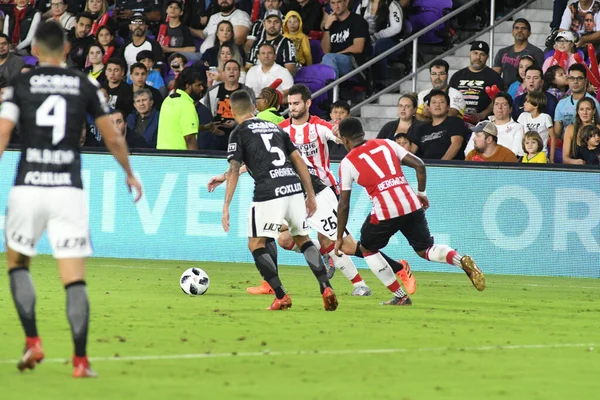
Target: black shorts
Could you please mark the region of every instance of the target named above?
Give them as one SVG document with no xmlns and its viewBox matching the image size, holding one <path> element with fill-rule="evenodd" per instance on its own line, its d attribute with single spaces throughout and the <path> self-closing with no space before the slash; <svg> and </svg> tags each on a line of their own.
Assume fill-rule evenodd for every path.
<svg viewBox="0 0 600 400">
<path fill-rule="evenodd" d="M 434 242 L 429 230 L 424 210 L 420 209 L 409 214 L 376 223 L 371 223 L 371 214 L 367 217 L 361 229 L 361 233 L 360 242 L 366 249 L 374 251 L 379 250 L 385 247 L 393 235 L 400 231 L 405 237 L 415 252 L 423 251 L 432 246 Z"/>
</svg>

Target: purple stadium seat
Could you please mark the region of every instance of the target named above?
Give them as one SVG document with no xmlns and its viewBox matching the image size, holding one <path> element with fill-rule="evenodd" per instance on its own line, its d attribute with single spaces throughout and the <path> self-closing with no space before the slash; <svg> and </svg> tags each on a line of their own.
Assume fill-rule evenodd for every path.
<svg viewBox="0 0 600 400">
<path fill-rule="evenodd" d="M 311 91 L 313 93 L 324 87 L 336 78 L 334 69 L 326 65 L 320 64 L 314 64 L 312 65 L 301 68 L 296 74 L 294 79 L 295 83 L 306 85 Z M 316 115 L 321 115 L 324 110 L 319 107 L 322 103 L 328 99 L 327 92 L 313 99 L 310 111 L 310 113 Z"/>
<path fill-rule="evenodd" d="M 319 40 L 315 40 L 311 39 L 310 42 L 310 46 L 313 64 L 319 64 L 321 61 L 324 54 L 321 45 L 321 41 Z"/>
<path fill-rule="evenodd" d="M 38 58 L 34 56 L 29 56 L 25 55 L 27 56 L 23 56 L 23 61 L 24 59 L 25 64 L 30 65 L 36 65 L 38 61 Z"/>
</svg>

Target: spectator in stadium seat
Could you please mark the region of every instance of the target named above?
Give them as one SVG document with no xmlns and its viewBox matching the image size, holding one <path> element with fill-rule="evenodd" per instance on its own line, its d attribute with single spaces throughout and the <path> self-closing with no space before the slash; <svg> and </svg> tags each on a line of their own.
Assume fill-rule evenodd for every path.
<svg viewBox="0 0 600 400">
<path fill-rule="evenodd" d="M 262 39 L 265 33 L 265 30 L 263 22 L 264 21 L 264 17 L 256 20 L 251 27 L 249 34 L 247 36 L 246 41 L 244 45 L 244 49 L 245 53 L 249 53 L 253 45 Z M 265 13 L 271 10 L 277 10 L 281 11 L 282 1 L 280 0 L 265 0 L 261 3 L 265 10 Z"/>
<path fill-rule="evenodd" d="M 494 123 L 498 133 L 498 143 L 511 150 L 515 155 L 519 157 L 523 155 L 522 144 L 523 126 L 512 119 L 511 115 L 513 103 L 513 98 L 504 92 L 498 93 L 493 102 L 493 115 L 489 117 L 489 121 Z M 474 148 L 473 136 L 472 134 L 465 149 L 465 156 Z"/>
<path fill-rule="evenodd" d="M 463 117 L 466 105 L 462 93 L 456 89 L 452 88 L 448 84 L 449 64 L 444 60 L 439 59 L 433 61 L 430 65 L 430 80 L 432 85 L 432 89 L 428 89 L 421 91 L 418 95 L 418 107 L 416 115 L 417 119 L 423 121 L 428 121 L 432 119 L 429 111 L 424 102 L 425 97 L 434 89 L 442 90 L 448 94 L 450 98 L 449 116 L 455 116 L 462 119 Z"/>
<path fill-rule="evenodd" d="M 239 82 L 241 66 L 234 60 L 230 60 L 225 63 L 224 67 L 223 82 L 210 88 L 202 100 L 202 102 L 212 113 L 215 126 L 217 128 L 210 137 L 211 140 L 198 143 L 198 148 L 203 149 L 226 151 L 230 133 L 234 129 L 236 125 L 229 101 L 231 94 L 239 90 L 245 90 L 249 92 L 255 104 L 255 101 L 252 90 Z"/>
<path fill-rule="evenodd" d="M 498 134 L 496 126 L 492 122 L 483 121 L 473 128 L 474 144 L 474 149 L 469 152 L 464 160 L 469 161 L 502 162 L 516 162 L 518 161 L 514 153 L 509 149 L 499 144 L 498 143 Z"/>
<path fill-rule="evenodd" d="M 114 33 L 106 25 L 99 28 L 96 33 L 96 39 L 99 44 L 104 48 L 105 54 L 110 52 L 114 55 L 118 54 L 118 44 L 116 43 Z"/>
<path fill-rule="evenodd" d="M 107 13 L 109 9 L 109 5 L 107 0 L 85 0 L 85 6 L 84 11 L 89 12 L 93 17 L 95 22 L 100 22 L 100 19 Z M 116 29 L 116 25 L 112 19 L 108 19 L 105 26 L 109 27 L 114 30 Z"/>
<path fill-rule="evenodd" d="M 133 93 L 134 106 L 136 111 L 127 116 L 127 125 L 129 129 L 133 134 L 129 144 L 131 148 L 156 148 L 158 128 L 159 112 L 153 105 L 152 95 L 148 88 L 140 89 Z"/>
<path fill-rule="evenodd" d="M 233 43 L 233 25 L 228 21 L 224 20 L 218 24 L 215 37 L 214 46 L 208 49 L 203 53 L 200 61 L 207 66 L 217 66 L 218 64 L 219 54 L 221 46 L 226 43 Z M 241 52 L 239 46 L 237 51 L 241 53 Z"/>
<path fill-rule="evenodd" d="M 339 78 L 352 70 L 365 63 L 371 56 L 372 50 L 368 24 L 361 16 L 351 12 L 348 7 L 348 0 L 330 0 L 329 4 L 332 8 L 332 13 L 327 16 L 323 27 L 324 32 L 321 42 L 322 49 L 325 54 L 322 59 L 321 63 L 332 67 L 336 72 L 336 77 Z M 362 78 L 366 77 L 365 73 L 361 73 Z"/>
<path fill-rule="evenodd" d="M 404 94 L 399 98 L 398 105 L 398 119 L 387 123 L 382 127 L 377 136 L 378 139 L 385 139 L 394 140 L 396 133 L 405 133 L 410 136 L 414 136 L 416 130 L 422 123 L 416 119 L 416 114 L 418 102 L 417 97 L 412 94 Z"/>
<path fill-rule="evenodd" d="M 574 124 L 568 126 L 565 131 L 562 152 L 562 161 L 564 164 L 583 165 L 586 163 L 581 159 L 576 158 L 579 152 L 579 149 L 585 145 L 581 139 L 581 133 L 585 126 L 590 125 L 600 127 L 600 116 L 593 99 L 585 97 L 577 102 L 577 113 Z"/>
<path fill-rule="evenodd" d="M 559 102 L 566 95 L 569 88 L 567 76 L 565 71 L 562 67 L 558 65 L 554 65 L 549 68 L 544 74 L 544 85 L 543 89 L 547 91 L 551 94 L 556 97 Z"/>
<path fill-rule="evenodd" d="M 104 50 L 102 46 L 96 43 L 95 43 L 88 47 L 87 63 L 90 65 L 85 70 L 90 78 L 92 78 L 102 85 L 106 82 L 105 67 L 103 62 Z"/>
<path fill-rule="evenodd" d="M 528 93 L 535 92 L 542 92 L 547 100 L 546 106 L 540 111 L 553 117 L 558 102 L 555 97 L 546 91 L 543 91 L 543 73 L 541 68 L 537 66 L 532 66 L 526 69 L 525 82 Z M 521 113 L 523 112 L 527 94 L 523 94 L 515 99 L 512 115 L 513 119 L 518 120 Z"/>
<path fill-rule="evenodd" d="M 525 132 L 530 131 L 535 131 L 539 133 L 542 139 L 544 153 L 551 155 L 551 163 L 554 159 L 554 148 L 549 152 L 548 150 L 549 138 L 554 138 L 554 133 L 552 120 L 551 116 L 540 111 L 545 108 L 546 102 L 545 92 L 540 92 L 534 91 L 527 94 L 525 103 L 524 104 L 524 111 L 519 117 L 517 122 L 523 126 Z M 554 143 L 556 141 L 550 141 Z"/>
<path fill-rule="evenodd" d="M 132 100 L 134 93 L 142 89 L 147 89 L 151 93 L 153 101 L 153 106 L 158 110 L 160 110 L 163 100 L 162 96 L 158 90 L 148 85 L 147 85 L 146 81 L 148 76 L 148 72 L 145 65 L 141 62 L 137 62 L 130 67 L 130 75 L 132 82 Z"/>
<path fill-rule="evenodd" d="M 106 89 L 109 97 L 108 104 L 113 109 L 118 109 L 123 111 L 126 116 L 133 112 L 134 107 L 133 106 L 132 87 L 125 82 L 124 79 L 126 68 L 125 62 L 121 59 L 117 57 L 110 58 L 106 65 L 106 74 L 107 82 L 103 87 Z"/>
<path fill-rule="evenodd" d="M 358 6 L 355 12 L 366 20 L 368 24 L 371 41 L 373 48 L 373 56 L 376 57 L 398 44 L 401 38 L 404 17 L 400 4 L 394 0 L 363 0 L 358 2 Z M 386 87 L 387 71 L 388 59 L 392 56 L 388 56 L 377 62 L 371 67 L 376 89 L 382 89 Z M 401 48 L 400 52 L 405 51 Z"/>
<path fill-rule="evenodd" d="M 158 25 L 162 18 L 161 11 L 162 13 L 163 2 L 160 0 L 115 0 L 114 11 L 114 17 L 117 23 L 119 36 L 123 38 L 127 38 L 132 30 L 131 27 L 131 21 L 137 14 L 141 14 L 146 25 L 151 24 L 156 33 L 157 31 Z"/>
<path fill-rule="evenodd" d="M 67 8 L 68 4 L 67 0 L 51 0 L 51 17 L 45 20 L 53 20 L 57 22 L 62 26 L 65 31 L 70 31 L 74 27 L 75 23 L 75 16 L 67 12 Z"/>
<path fill-rule="evenodd" d="M 196 53 L 196 49 L 193 37 L 189 28 L 182 23 L 183 9 L 183 4 L 182 0 L 168 0 L 166 13 L 169 20 L 167 24 L 167 35 L 170 40 L 168 46 L 161 46 L 163 53 L 170 54 L 168 53 L 179 52 L 185 54 L 189 61 L 194 61 L 199 59 L 199 54 Z"/>
<path fill-rule="evenodd" d="M 242 46 L 245 44 L 247 36 L 252 25 L 250 17 L 246 12 L 236 8 L 235 0 L 217 0 L 220 10 L 218 13 L 211 15 L 205 29 L 201 32 L 201 36 L 204 40 L 199 51 L 204 52 L 215 44 L 215 37 L 217 26 L 221 21 L 226 20 L 230 21 L 232 23 L 234 30 L 234 41 L 238 46 Z"/>
<path fill-rule="evenodd" d="M 35 2 L 36 9 L 40 12 L 42 20 L 46 20 L 52 17 L 52 6 L 51 4 L 52 0 L 40 0 Z M 66 11 L 71 14 L 75 16 L 81 12 L 86 11 L 84 8 L 85 4 L 85 0 L 67 0 L 67 6 Z"/>
<path fill-rule="evenodd" d="M 166 88 L 164 91 L 162 90 L 165 86 L 163 78 L 158 70 L 153 69 L 156 62 L 153 51 L 145 50 L 138 53 L 136 57 L 136 61 L 141 63 L 145 65 L 148 72 L 148 76 L 146 82 L 147 85 L 156 89 L 160 91 L 164 99 L 166 92 Z M 129 78 L 127 83 L 131 83 Z"/>
<path fill-rule="evenodd" d="M 600 165 L 600 130 L 598 127 L 591 125 L 587 125 L 582 130 L 579 136 L 579 141 L 581 145 L 578 145 L 573 157 L 576 160 L 583 160 L 585 165 Z"/>
<path fill-rule="evenodd" d="M 67 64 L 69 67 L 78 69 L 82 71 L 84 70 L 88 53 L 89 47 L 95 43 L 95 37 L 89 35 L 92 27 L 92 16 L 84 11 L 76 16 L 76 24 L 67 35 L 70 45 L 70 50 L 67 59 Z"/>
<path fill-rule="evenodd" d="M 183 54 L 177 53 L 172 53 L 168 59 L 168 64 L 170 68 L 168 73 L 165 78 L 165 82 L 169 92 L 174 89 L 175 80 L 179 73 L 186 67 L 187 63 L 187 58 Z M 201 68 L 195 68 L 199 70 Z"/>
<path fill-rule="evenodd" d="M 541 49 L 528 42 L 531 32 L 531 26 L 528 20 L 522 18 L 518 18 L 513 22 L 512 29 L 512 35 L 514 40 L 514 44 L 498 50 L 494 59 L 493 68 L 497 73 L 501 75 L 504 81 L 505 87 L 507 87 L 517 80 L 518 74 L 518 65 L 521 58 L 526 55 L 530 55 L 534 58 L 537 65 L 542 65 L 544 61 L 544 55 Z"/>
<path fill-rule="evenodd" d="M 486 66 L 489 55 L 489 46 L 486 42 L 480 41 L 476 41 L 472 43 L 470 51 L 470 65 L 467 67 L 456 72 L 452 77 L 450 81 L 450 86 L 460 91 L 463 95 L 466 105 L 465 114 L 465 118 L 471 122 L 476 123 L 488 117 L 493 112 L 493 106 L 491 100 L 485 91 L 485 87 L 496 85 L 501 90 L 503 90 L 504 82 L 498 73 Z"/>
<path fill-rule="evenodd" d="M 285 37 L 292 41 L 296 52 L 296 61 L 299 66 L 304 66 L 313 65 L 312 56 L 309 38 L 302 30 L 303 21 L 302 20 L 299 13 L 295 11 L 289 11 L 286 15 L 283 25 L 283 33 Z"/>
<path fill-rule="evenodd" d="M 419 126 L 409 138 L 412 143 L 411 148 L 411 152 L 424 159 L 463 160 L 464 156 L 463 150 L 466 139 L 470 133 L 461 119 L 457 117 L 449 116 L 448 112 L 450 101 L 448 94 L 441 90 L 433 89 L 425 99 L 425 103 L 429 108 L 431 114 L 432 120 Z"/>
<path fill-rule="evenodd" d="M 528 67 L 535 65 L 537 65 L 535 59 L 529 55 L 525 55 L 520 58 L 518 66 L 518 70 L 516 80 L 509 85 L 507 92 L 514 99 L 522 94 L 526 93 L 526 86 L 524 82 L 525 74 Z"/>
<path fill-rule="evenodd" d="M 268 87 L 262 89 L 259 95 L 256 99 L 256 107 L 259 112 L 256 116 L 259 119 L 272 122 L 278 124 L 286 119 L 279 113 L 280 103 L 280 94 L 276 90 Z"/>
<path fill-rule="evenodd" d="M 287 92 L 294 83 L 293 78 L 289 71 L 285 68 L 275 63 L 275 50 L 272 44 L 268 43 L 262 43 L 258 50 L 258 58 L 261 64 L 253 66 L 247 73 L 246 78 L 246 85 L 253 90 L 255 96 L 259 95 L 261 90 L 265 87 L 271 86 L 278 78 L 282 81 L 275 89 L 280 91 L 283 96 L 283 103 L 287 105 Z"/>
<path fill-rule="evenodd" d="M 124 46 L 120 50 L 120 57 L 126 61 L 128 68 L 136 62 L 137 56 L 138 53 L 144 50 L 149 50 L 153 52 L 156 60 L 162 60 L 163 56 L 161 46 L 154 40 L 147 37 L 148 24 L 145 15 L 139 12 L 132 15 L 129 27 L 132 34 L 132 39 Z"/>
<path fill-rule="evenodd" d="M 29 0 L 16 0 L 11 14 L 5 16 L 3 27 L 3 33 L 10 37 L 11 49 L 22 55 L 30 54 L 31 44 L 37 27 L 41 20 L 41 14 L 30 4 Z"/>
<path fill-rule="evenodd" d="M 310 36 L 311 31 L 321 33 L 321 23 L 323 19 L 323 7 L 318 0 L 297 0 L 297 4 L 293 4 L 293 0 L 292 0 L 291 9 L 298 12 L 300 14 L 302 21 L 302 29 L 303 33 Z"/>
<path fill-rule="evenodd" d="M 293 76 L 296 71 L 296 50 L 292 41 L 282 35 L 282 31 L 283 17 L 280 11 L 276 10 L 270 10 L 265 13 L 263 21 L 265 29 L 263 38 L 256 41 L 251 49 L 247 59 L 245 68 L 248 70 L 253 66 L 258 64 L 258 50 L 263 43 L 267 43 L 272 44 L 275 49 L 276 58 L 275 62 L 280 65 L 286 68 Z"/>
<path fill-rule="evenodd" d="M 567 53 L 569 56 L 566 63 L 566 70 L 572 65 L 576 63 L 574 55 L 577 53 L 577 49 L 575 47 L 575 37 L 571 31 L 561 31 L 563 32 L 558 32 L 555 39 L 554 48 L 556 50 Z M 546 58 L 543 64 L 542 68 L 544 72 L 551 66 L 552 66 L 554 61 L 553 57 L 554 53 L 550 51 L 550 56 Z"/>
<path fill-rule="evenodd" d="M 338 100 L 331 105 L 330 118 L 330 122 L 332 125 L 332 132 L 339 138 L 339 125 L 343 120 L 348 118 L 351 116 L 350 111 L 350 106 L 347 102 L 342 100 Z M 328 141 L 329 152 L 330 156 L 336 156 L 340 158 L 344 157 L 348 152 L 343 143 L 336 143 L 332 141 Z"/>
<path fill-rule="evenodd" d="M 224 43 L 220 48 L 218 63 L 217 62 L 216 70 L 212 69 L 207 72 L 208 82 L 209 87 L 216 85 L 222 82 L 224 78 L 224 66 L 226 62 L 233 59 L 240 65 L 244 65 L 242 57 L 239 51 L 239 47 L 232 42 Z M 243 68 L 240 74 L 239 83 L 245 83 L 246 76 L 246 72 Z"/>
<path fill-rule="evenodd" d="M 18 75 L 25 64 L 23 58 L 11 52 L 10 51 L 10 40 L 8 36 L 4 33 L 0 33 L 0 77 L 2 77 L 9 81 L 15 76 Z"/>
<path fill-rule="evenodd" d="M 577 48 L 589 43 L 594 43 L 600 41 L 600 2 L 596 0 L 581 0 L 571 2 L 564 10 L 559 28 L 561 31 L 565 31 L 569 30 L 581 37 L 580 38 L 577 44 Z M 584 18 L 587 12 L 591 12 L 593 14 L 595 29 L 596 32 L 588 35 L 582 35 L 585 31 Z"/>
</svg>

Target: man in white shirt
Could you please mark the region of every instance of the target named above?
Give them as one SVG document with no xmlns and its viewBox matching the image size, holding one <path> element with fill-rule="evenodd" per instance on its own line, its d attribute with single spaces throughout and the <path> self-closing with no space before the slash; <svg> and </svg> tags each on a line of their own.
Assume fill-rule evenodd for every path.
<svg viewBox="0 0 600 400">
<path fill-rule="evenodd" d="M 463 118 L 466 105 L 462 93 L 456 89 L 448 86 L 448 79 L 449 65 L 445 60 L 439 59 L 432 62 L 430 66 L 430 80 L 433 88 L 424 90 L 418 94 L 418 105 L 416 118 L 421 121 L 431 121 L 431 115 L 429 109 L 425 104 L 425 97 L 434 89 L 442 90 L 449 94 L 450 102 L 448 115 Z"/>
<path fill-rule="evenodd" d="M 511 116 L 513 101 L 511 96 L 504 92 L 500 92 L 495 98 L 493 102 L 493 115 L 488 119 L 496 125 L 498 142 L 497 143 L 509 149 L 518 157 L 523 156 L 524 152 L 522 146 L 523 130 L 523 126 L 513 120 Z M 465 149 L 465 156 L 474 148 L 473 134 L 472 135 Z"/>
<path fill-rule="evenodd" d="M 287 104 L 287 96 L 289 88 L 294 84 L 293 77 L 287 69 L 275 63 L 275 50 L 272 44 L 266 42 L 261 44 L 258 50 L 258 57 L 261 64 L 251 67 L 246 76 L 246 85 L 252 89 L 256 97 L 259 97 L 260 91 L 264 88 L 272 85 L 276 80 L 280 79 L 281 83 L 275 88 L 283 94 L 283 102 Z"/>
<path fill-rule="evenodd" d="M 234 41 L 238 46 L 243 47 L 252 24 L 250 16 L 245 12 L 236 8 L 235 1 L 233 0 L 218 0 L 218 4 L 220 8 L 220 12 L 212 15 L 209 20 L 205 29 L 201 33 L 201 38 L 205 39 L 200 48 L 200 52 L 203 53 L 210 48 L 214 46 L 214 39 L 215 41 L 217 27 L 220 22 L 226 20 L 232 23 L 234 30 Z"/>
</svg>

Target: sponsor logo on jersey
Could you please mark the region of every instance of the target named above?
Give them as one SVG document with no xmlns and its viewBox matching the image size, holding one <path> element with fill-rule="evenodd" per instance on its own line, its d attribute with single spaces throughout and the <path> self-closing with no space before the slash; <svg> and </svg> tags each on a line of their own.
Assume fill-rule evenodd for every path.
<svg viewBox="0 0 600 400">
<path fill-rule="evenodd" d="M 237 143 L 229 143 L 228 148 L 228 152 L 235 152 L 237 149 Z"/>
<path fill-rule="evenodd" d="M 314 141 L 317 140 L 317 133 L 315 127 L 314 129 L 314 125 L 311 125 L 309 129 L 309 137 L 308 137 L 310 141 Z"/>
<path fill-rule="evenodd" d="M 272 130 L 276 128 L 276 125 L 270 122 L 260 121 L 262 122 L 255 122 L 248 124 L 248 128 L 254 131 L 257 130 L 264 130 L 262 129 L 268 130 Z"/>
<path fill-rule="evenodd" d="M 29 82 L 31 86 L 31 93 L 57 93 L 78 95 L 80 92 L 80 78 L 76 76 L 62 75 L 48 75 L 40 74 L 40 75 L 32 75 Z"/>
<path fill-rule="evenodd" d="M 310 142 L 312 143 L 302 144 L 298 144 L 297 146 L 300 152 L 306 157 L 314 156 L 318 154 L 319 152 L 318 143 L 314 142 Z"/>
<path fill-rule="evenodd" d="M 279 197 L 280 196 L 284 196 L 290 194 L 298 193 L 302 191 L 302 188 L 301 183 L 293 183 L 295 184 L 290 184 L 282 186 L 275 188 L 275 196 Z"/>
<path fill-rule="evenodd" d="M 16 242 L 22 245 L 31 248 L 35 247 L 34 246 L 34 242 L 33 238 L 24 237 L 22 234 L 19 234 L 15 232 L 13 232 L 11 236 L 11 239 Z"/>
<path fill-rule="evenodd" d="M 72 185 L 71 174 L 67 172 L 63 173 L 50 172 L 30 171 L 26 173 L 24 180 L 24 184 L 28 185 L 51 186 L 68 186 Z"/>
<path fill-rule="evenodd" d="M 295 176 L 296 174 L 295 170 L 292 168 L 278 168 L 269 171 L 271 178 L 276 179 L 274 178 Z"/>
<path fill-rule="evenodd" d="M 282 224 L 272 223 L 265 223 L 263 229 L 263 231 L 266 231 L 279 232 L 281 228 Z"/>
<path fill-rule="evenodd" d="M 57 249 L 68 249 L 81 248 L 87 245 L 87 238 L 83 237 L 78 237 L 76 238 L 68 238 L 57 242 Z"/>
</svg>

